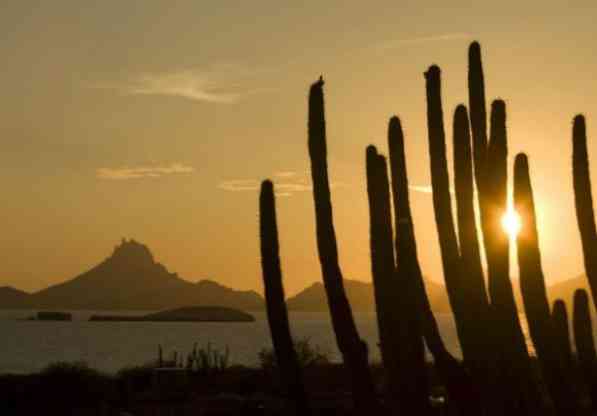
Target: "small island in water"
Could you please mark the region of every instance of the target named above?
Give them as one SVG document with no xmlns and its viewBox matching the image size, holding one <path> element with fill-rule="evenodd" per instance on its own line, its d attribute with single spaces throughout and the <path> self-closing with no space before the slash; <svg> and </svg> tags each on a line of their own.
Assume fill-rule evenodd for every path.
<svg viewBox="0 0 597 416">
<path fill-rule="evenodd" d="M 184 307 L 137 316 L 117 315 L 92 315 L 89 320 L 92 321 L 117 321 L 121 322 L 132 321 L 136 322 L 140 321 L 147 322 L 255 322 L 254 316 L 246 312 L 236 309 L 224 307 L 212 306 L 196 306 L 194 307 Z"/>
<path fill-rule="evenodd" d="M 26 319 L 28 320 L 43 321 L 72 321 L 72 314 L 64 312 L 47 312 L 37 312 L 37 314 Z"/>
</svg>

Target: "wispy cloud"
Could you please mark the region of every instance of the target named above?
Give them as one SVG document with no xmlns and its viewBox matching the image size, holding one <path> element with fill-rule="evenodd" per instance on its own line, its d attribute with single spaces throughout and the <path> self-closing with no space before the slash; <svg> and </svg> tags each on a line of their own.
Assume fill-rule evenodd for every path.
<svg viewBox="0 0 597 416">
<path fill-rule="evenodd" d="M 88 83 L 86 87 L 93 88 L 114 90 L 126 95 L 145 96 L 162 96 L 177 97 L 200 102 L 219 104 L 233 104 L 247 96 L 272 90 L 271 86 L 267 88 L 256 86 L 259 76 L 263 77 L 268 71 L 258 68 L 251 68 L 237 64 L 221 64 L 202 68 L 194 68 L 174 69 L 167 71 L 155 73 L 143 73 L 134 75 L 123 81 L 117 82 L 104 82 Z"/>
<path fill-rule="evenodd" d="M 293 177 L 297 175 L 297 173 L 293 171 L 278 171 L 280 172 L 275 172 L 273 176 L 275 177 L 284 178 L 288 178 Z"/>
<path fill-rule="evenodd" d="M 409 189 L 413 191 L 428 194 L 432 194 L 432 187 L 430 186 L 410 185 L 409 184 Z"/>
<path fill-rule="evenodd" d="M 431 195 L 433 192 L 431 185 L 409 185 L 409 189 L 413 191 L 425 194 L 427 194 Z M 455 194 L 454 190 L 451 186 L 448 192 L 453 195 Z"/>
<path fill-rule="evenodd" d="M 103 167 L 96 170 L 96 176 L 98 179 L 113 180 L 124 180 L 150 178 L 156 178 L 173 175 L 186 175 L 191 174 L 196 170 L 191 166 L 185 165 L 181 163 L 173 163 L 168 165 L 128 167 L 108 168 Z"/>
<path fill-rule="evenodd" d="M 134 95 L 149 95 L 176 96 L 192 100 L 223 104 L 228 104 L 237 102 L 240 97 L 240 93 L 227 90 L 225 86 L 215 81 L 210 73 L 197 70 L 186 70 L 171 73 L 153 74 L 144 74 L 133 80 L 125 89 L 126 93 Z"/>
<path fill-rule="evenodd" d="M 448 41 L 464 39 L 471 39 L 472 37 L 471 33 L 459 32 L 454 33 L 450 33 L 435 35 L 417 37 L 413 38 L 399 39 L 382 42 L 374 46 L 375 49 L 380 50 L 384 50 L 391 49 L 404 46 L 423 43 L 434 42 Z"/>
<path fill-rule="evenodd" d="M 313 188 L 310 180 L 304 177 L 300 177 L 296 172 L 282 171 L 273 174 L 275 190 L 276 196 L 291 196 L 297 193 L 311 192 Z M 230 192 L 255 192 L 259 190 L 261 185 L 261 181 L 253 179 L 232 179 L 221 181 L 217 186 L 219 189 Z M 333 188 L 349 187 L 347 184 L 340 182 L 334 182 L 329 185 Z"/>
<path fill-rule="evenodd" d="M 234 179 L 230 180 L 226 180 L 219 183 L 217 187 L 220 189 L 231 192 L 237 192 L 256 191 L 260 189 L 260 182 L 256 180 L 244 179 Z"/>
</svg>

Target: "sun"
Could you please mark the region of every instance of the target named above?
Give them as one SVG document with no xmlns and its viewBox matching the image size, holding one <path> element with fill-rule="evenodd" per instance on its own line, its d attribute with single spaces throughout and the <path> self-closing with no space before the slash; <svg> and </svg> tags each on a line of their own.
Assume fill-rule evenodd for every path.
<svg viewBox="0 0 597 416">
<path fill-rule="evenodd" d="M 522 225 L 520 215 L 513 209 L 508 209 L 506 213 L 505 212 L 501 219 L 501 224 L 504 231 L 508 234 L 511 239 L 516 238 L 521 229 Z"/>
</svg>

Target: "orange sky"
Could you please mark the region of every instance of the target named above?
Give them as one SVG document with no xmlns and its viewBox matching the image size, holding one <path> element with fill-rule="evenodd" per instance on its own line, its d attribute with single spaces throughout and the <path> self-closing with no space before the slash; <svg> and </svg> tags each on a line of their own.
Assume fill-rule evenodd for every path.
<svg viewBox="0 0 597 416">
<path fill-rule="evenodd" d="M 158 260 L 191 281 L 207 277 L 238 288 L 261 290 L 257 219 L 257 181 L 272 177 L 281 192 L 278 205 L 285 283 L 290 295 L 319 278 L 314 233 L 312 198 L 308 188 L 308 158 L 306 144 L 306 95 L 309 84 L 323 73 L 326 79 L 327 117 L 334 209 L 344 275 L 370 281 L 367 204 L 364 182 L 364 153 L 367 143 L 377 144 L 385 152 L 386 120 L 398 113 L 405 127 L 410 185 L 429 186 L 423 71 L 434 62 L 442 67 L 444 105 L 447 127 L 456 104 L 466 101 L 466 56 L 468 43 L 475 38 L 482 42 L 488 97 L 507 100 L 511 159 L 519 150 L 529 153 L 536 198 L 545 273 L 550 281 L 573 277 L 582 271 L 580 244 L 574 214 L 571 171 L 571 118 L 580 111 L 587 115 L 590 153 L 597 160 L 595 121 L 597 56 L 594 52 L 596 4 L 591 1 L 566 2 L 512 1 L 495 2 L 341 1 L 304 1 L 289 7 L 272 0 L 251 2 L 211 1 L 103 1 L 96 4 L 59 0 L 50 2 L 9 1 L 0 15 L 2 65 L 0 185 L 4 195 L 0 218 L 2 263 L 0 283 L 32 291 L 69 278 L 101 261 L 124 236 L 148 243 Z M 415 191 L 411 194 L 421 261 L 426 274 L 441 280 L 441 268 L 429 193 Z M 593 180 L 597 184 L 597 165 L 594 161 Z"/>
</svg>

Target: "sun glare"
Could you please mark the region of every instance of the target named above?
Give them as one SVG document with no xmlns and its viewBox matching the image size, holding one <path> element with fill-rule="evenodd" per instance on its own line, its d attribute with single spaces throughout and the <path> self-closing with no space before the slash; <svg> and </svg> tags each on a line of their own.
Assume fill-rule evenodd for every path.
<svg viewBox="0 0 597 416">
<path fill-rule="evenodd" d="M 516 211 L 512 209 L 508 209 L 508 211 L 502 216 L 501 223 L 503 229 L 511 238 L 515 238 L 518 234 L 520 230 L 522 225 L 521 223 L 521 219 L 519 215 Z"/>
</svg>

